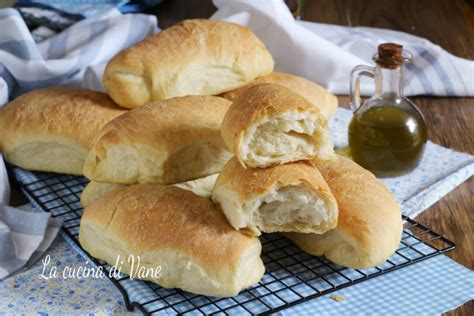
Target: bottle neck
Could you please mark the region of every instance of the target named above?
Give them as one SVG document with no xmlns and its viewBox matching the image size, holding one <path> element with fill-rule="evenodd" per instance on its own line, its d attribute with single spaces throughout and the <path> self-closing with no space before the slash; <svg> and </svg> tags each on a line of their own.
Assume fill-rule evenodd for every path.
<svg viewBox="0 0 474 316">
<path fill-rule="evenodd" d="M 403 89 L 403 81 L 402 66 L 393 69 L 381 67 L 381 66 L 377 64 L 375 72 L 375 95 L 382 98 L 386 98 L 396 100 L 400 99 L 402 97 Z"/>
</svg>

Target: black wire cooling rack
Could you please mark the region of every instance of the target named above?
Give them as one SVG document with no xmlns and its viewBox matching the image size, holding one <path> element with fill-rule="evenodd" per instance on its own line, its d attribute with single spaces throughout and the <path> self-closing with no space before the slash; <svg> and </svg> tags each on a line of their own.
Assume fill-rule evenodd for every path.
<svg viewBox="0 0 474 316">
<path fill-rule="evenodd" d="M 259 283 L 231 298 L 216 298 L 197 295 L 175 289 L 165 289 L 154 283 L 130 279 L 126 276 L 110 279 L 122 294 L 127 308 L 131 310 L 137 308 L 145 314 L 163 313 L 182 314 L 209 314 L 213 313 L 234 314 L 269 314 L 387 273 L 454 249 L 454 243 L 426 227 L 409 218 L 404 217 L 404 231 L 400 247 L 392 257 L 380 266 L 368 270 L 349 269 L 334 264 L 322 257 L 316 257 L 306 254 L 288 240 L 278 234 L 264 234 L 261 238 L 263 248 L 262 257 L 266 270 L 265 275 Z M 46 211 L 51 212 L 53 216 L 64 218 L 63 230 L 79 248 L 78 235 L 80 220 L 83 210 L 79 202 L 81 193 L 88 180 L 82 177 L 26 171 L 10 165 L 9 170 L 15 175 L 19 186 L 29 199 L 33 201 Z M 90 260 L 108 272 L 110 268 L 106 263 L 89 256 Z"/>
</svg>

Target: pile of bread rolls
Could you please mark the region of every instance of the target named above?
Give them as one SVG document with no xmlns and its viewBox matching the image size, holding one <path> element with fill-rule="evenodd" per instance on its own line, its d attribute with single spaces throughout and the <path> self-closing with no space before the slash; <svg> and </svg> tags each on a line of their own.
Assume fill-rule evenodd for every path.
<svg viewBox="0 0 474 316">
<path fill-rule="evenodd" d="M 373 175 L 350 160 L 335 154 L 328 130 L 328 120 L 337 109 L 337 98 L 315 83 L 289 74 L 273 72 L 274 61 L 262 42 L 247 28 L 231 23 L 206 20 L 186 20 L 146 39 L 116 55 L 107 65 L 103 79 L 108 94 L 81 89 L 49 87 L 32 91 L 15 99 L 0 111 L 0 146 L 6 160 L 25 169 L 82 175 L 91 180 L 82 193 L 81 202 L 85 208 L 80 225 L 80 244 L 93 256 L 114 265 L 118 257 L 140 256 L 143 267 L 162 266 L 161 278 L 144 277 L 167 288 L 178 288 L 198 294 L 223 297 L 232 296 L 259 281 L 264 272 L 258 236 L 262 233 L 282 232 L 304 251 L 314 255 L 323 255 L 337 264 L 354 268 L 365 268 L 379 265 L 398 248 L 402 232 L 401 211 L 391 194 Z M 122 267 L 123 272 L 133 274 L 131 263 L 126 261 Z"/>
</svg>

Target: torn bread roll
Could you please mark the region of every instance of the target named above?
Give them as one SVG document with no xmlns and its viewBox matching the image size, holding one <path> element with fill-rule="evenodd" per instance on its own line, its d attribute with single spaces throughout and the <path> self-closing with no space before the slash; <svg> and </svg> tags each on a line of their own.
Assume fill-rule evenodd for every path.
<svg viewBox="0 0 474 316">
<path fill-rule="evenodd" d="M 335 115 L 338 105 L 338 101 L 337 97 L 330 93 L 326 89 L 311 81 L 301 77 L 285 73 L 277 72 L 272 72 L 271 74 L 259 77 L 242 87 L 222 94 L 221 96 L 231 101 L 236 100 L 241 95 L 253 87 L 257 85 L 266 83 L 279 85 L 289 89 L 305 98 L 318 108 L 323 115 L 328 118 Z"/>
<path fill-rule="evenodd" d="M 87 184 L 81 195 L 80 200 L 81 204 L 84 208 L 90 205 L 93 201 L 107 193 L 113 190 L 127 186 L 126 184 L 119 184 L 103 183 L 92 181 Z M 215 174 L 206 177 L 193 180 L 185 182 L 174 184 L 172 185 L 189 191 L 206 198 L 210 198 L 212 193 L 213 188 L 219 174 Z"/>
<path fill-rule="evenodd" d="M 277 85 L 263 84 L 251 88 L 234 101 L 224 117 L 221 128 L 221 134 L 226 145 L 234 154 L 244 167 L 263 167 L 287 163 L 288 162 L 315 158 L 322 159 L 332 159 L 334 155 L 333 144 L 328 132 L 328 123 L 326 118 L 321 114 L 319 110 L 303 97 L 288 89 Z"/>
<path fill-rule="evenodd" d="M 82 216 L 79 235 L 80 244 L 92 256 L 103 260 L 112 265 L 116 263 L 118 255 L 123 259 L 122 272 L 157 283 L 165 288 L 177 288 L 193 293 L 211 296 L 224 297 L 235 296 L 242 290 L 258 282 L 264 274 L 264 267 L 260 258 L 261 244 L 258 238 L 245 235 L 233 229 L 228 223 L 221 211 L 208 199 L 198 196 L 191 192 L 175 187 L 156 184 L 137 184 L 109 192 L 86 208 Z M 145 269 L 161 267 L 161 275 L 157 279 L 153 275 L 143 276 L 137 275 L 127 260 L 132 255 L 136 262 L 140 256 L 140 265 Z"/>
<path fill-rule="evenodd" d="M 322 235 L 290 233 L 285 234 L 303 250 L 311 254 L 318 256 L 324 255 L 330 260 L 337 264 L 352 268 L 367 268 L 376 266 L 381 264 L 393 254 L 399 246 L 403 229 L 401 210 L 399 206 L 392 195 L 381 182 L 371 173 L 345 157 L 339 156 L 337 160 L 331 161 L 317 161 L 315 164 L 328 184 L 338 203 L 339 211 L 338 224 L 336 228 Z"/>
<path fill-rule="evenodd" d="M 213 201 L 220 204 L 230 224 L 236 229 L 247 229 L 258 236 L 262 232 L 309 232 L 321 234 L 336 226 L 338 215 L 337 203 L 320 173 L 309 161 L 301 161 L 265 168 L 250 168 L 244 169 L 234 157 L 224 168 L 217 179 L 212 195 Z"/>
<path fill-rule="evenodd" d="M 263 44 L 250 29 L 233 23 L 200 19 L 183 21 L 167 29 L 146 38 L 132 47 L 126 49 L 113 57 L 107 65 L 104 74 L 104 84 L 108 93 L 119 105 L 129 108 L 140 106 L 150 101 L 166 99 L 178 96 L 195 95 L 216 95 L 243 86 L 257 77 L 268 74 L 273 70 L 274 64 L 272 57 Z"/>
<path fill-rule="evenodd" d="M 88 155 L 84 167 L 84 173 L 87 178 L 99 182 L 123 184 L 146 183 L 154 183 L 173 184 L 203 177 L 220 172 L 225 164 L 231 157 L 221 138 L 219 129 L 223 118 L 230 104 L 228 100 L 219 97 L 207 96 L 188 96 L 152 102 L 131 111 L 105 125 Z"/>
<path fill-rule="evenodd" d="M 82 175 L 84 161 L 88 151 L 92 146 L 96 136 L 105 124 L 126 111 L 115 104 L 106 94 L 89 90 L 72 88 L 53 87 L 34 90 L 19 97 L 0 109 L 0 146 L 6 160 L 11 163 L 25 169 L 70 174 Z"/>
</svg>

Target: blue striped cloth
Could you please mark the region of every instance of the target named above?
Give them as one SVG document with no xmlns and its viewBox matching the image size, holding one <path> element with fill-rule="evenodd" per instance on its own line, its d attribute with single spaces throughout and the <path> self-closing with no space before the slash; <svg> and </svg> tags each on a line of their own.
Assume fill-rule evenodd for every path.
<svg viewBox="0 0 474 316">
<path fill-rule="evenodd" d="M 101 14 L 105 11 L 114 8 L 118 9 L 121 13 L 132 13 L 145 11 L 162 2 L 164 0 L 145 0 L 141 1 L 119 0 L 70 0 L 66 1 L 50 0 L 16 0 L 16 7 L 31 7 L 52 9 L 61 13 L 73 14 L 85 18 L 93 17 Z"/>
<path fill-rule="evenodd" d="M 55 85 L 80 86 L 86 67 L 104 64 L 119 51 L 133 44 L 158 30 L 155 16 L 139 14 L 130 14 L 122 15 L 117 9 L 112 9 L 97 17 L 80 21 L 62 32 L 40 43 L 35 43 L 26 25 L 18 12 L 13 9 L 1 9 L 0 14 L 0 105 L 5 104 L 8 100 L 33 89 Z"/>
</svg>

